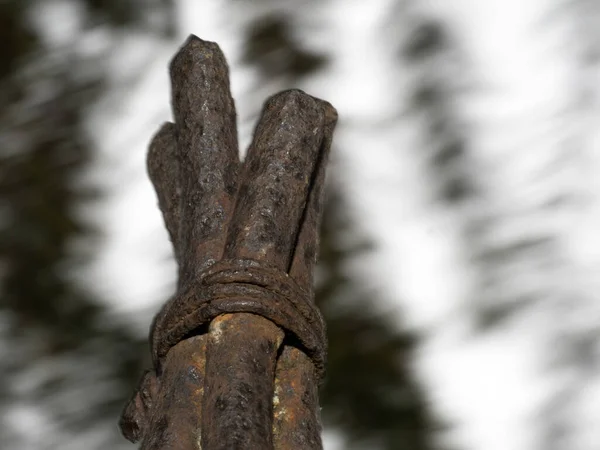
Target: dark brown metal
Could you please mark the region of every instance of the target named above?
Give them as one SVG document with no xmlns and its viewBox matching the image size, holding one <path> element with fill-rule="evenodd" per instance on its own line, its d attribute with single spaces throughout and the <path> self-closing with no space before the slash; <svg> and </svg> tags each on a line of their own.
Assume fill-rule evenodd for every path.
<svg viewBox="0 0 600 450">
<path fill-rule="evenodd" d="M 216 450 L 221 449 L 321 449 L 317 386 L 324 373 L 326 348 L 325 325 L 312 297 L 312 275 L 318 248 L 318 227 L 321 214 L 325 165 L 337 116 L 332 106 L 295 89 L 277 94 L 266 103 L 243 167 L 238 160 L 234 105 L 230 94 L 227 64 L 217 45 L 191 36 L 175 57 L 171 69 L 175 124 L 165 124 L 151 142 L 147 166 L 155 188 L 179 266 L 178 292 L 157 315 L 151 329 L 151 347 L 155 369 L 146 373 L 139 388 L 125 410 L 120 425 L 125 436 L 132 441 L 142 439 L 142 449 Z"/>
<path fill-rule="evenodd" d="M 273 425 L 273 434 L 274 448 L 278 450 L 315 449 L 322 449 L 319 403 L 318 398 L 318 379 L 313 365 L 309 358 L 301 351 L 294 347 L 285 345 L 277 364 L 275 381 Z"/>
<path fill-rule="evenodd" d="M 278 350 L 283 340 L 284 332 L 269 320 L 254 314 L 239 313 L 222 315 L 213 320 L 210 325 L 209 344 L 206 359 L 207 370 L 203 406 L 202 448 L 213 449 L 264 449 L 273 448 L 271 424 L 273 409 L 274 376 Z"/>
</svg>

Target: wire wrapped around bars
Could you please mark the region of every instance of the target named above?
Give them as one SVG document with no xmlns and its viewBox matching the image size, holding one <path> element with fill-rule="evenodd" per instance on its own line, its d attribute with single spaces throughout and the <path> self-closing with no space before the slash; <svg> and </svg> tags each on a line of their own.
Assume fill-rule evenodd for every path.
<svg viewBox="0 0 600 450">
<path fill-rule="evenodd" d="M 285 272 L 250 259 L 228 259 L 216 262 L 202 273 L 198 282 L 170 300 L 159 314 L 151 332 L 152 353 L 155 366 L 160 373 L 161 362 L 172 347 L 201 328 L 219 315 L 227 313 L 253 313 L 267 318 L 295 337 L 315 365 L 319 378 L 324 378 L 326 354 L 326 339 L 325 324 L 321 314 L 311 298 L 310 293 L 305 291 Z M 195 296 L 194 300 L 190 301 L 190 296 Z"/>
</svg>

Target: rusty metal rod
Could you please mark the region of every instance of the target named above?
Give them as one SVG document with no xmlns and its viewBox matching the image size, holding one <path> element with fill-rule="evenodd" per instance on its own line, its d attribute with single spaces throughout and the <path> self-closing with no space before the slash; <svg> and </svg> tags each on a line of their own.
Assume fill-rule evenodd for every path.
<svg viewBox="0 0 600 450">
<path fill-rule="evenodd" d="M 235 110 L 230 91 L 226 61 L 217 45 L 191 36 L 170 64 L 175 124 L 165 124 L 151 142 L 147 163 L 179 267 L 178 291 L 162 308 L 151 327 L 151 349 L 155 368 L 144 375 L 139 388 L 124 410 L 120 425 L 125 436 L 132 441 L 142 440 L 142 450 L 174 449 L 183 450 L 252 449 L 263 450 L 300 449 L 317 450 L 322 448 L 317 386 L 324 373 L 326 342 L 323 320 L 313 301 L 312 276 L 318 249 L 318 227 L 321 214 L 325 166 L 337 115 L 332 106 L 297 90 L 282 92 L 267 100 L 244 165 L 239 163 L 235 123 Z"/>
</svg>

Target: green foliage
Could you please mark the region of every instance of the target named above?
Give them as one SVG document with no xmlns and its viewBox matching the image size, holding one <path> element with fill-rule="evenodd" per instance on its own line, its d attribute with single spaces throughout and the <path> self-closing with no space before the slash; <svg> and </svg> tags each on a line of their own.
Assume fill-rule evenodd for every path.
<svg viewBox="0 0 600 450">
<path fill-rule="evenodd" d="M 323 67 L 326 62 L 325 57 L 303 49 L 290 33 L 291 22 L 284 15 L 270 15 L 261 19 L 250 25 L 245 41 L 244 62 L 258 66 L 266 77 L 285 76 L 296 78 L 308 75 Z"/>
<path fill-rule="evenodd" d="M 398 331 L 398 327 L 376 312 L 377 294 L 361 287 L 360 281 L 354 279 L 344 270 L 349 260 L 359 257 L 370 248 L 363 241 L 351 247 L 346 243 L 341 244 L 340 236 L 354 232 L 348 217 L 344 216 L 344 199 L 338 192 L 330 192 L 322 223 L 319 271 L 323 277 L 316 290 L 316 300 L 326 319 L 329 343 L 329 351 L 326 383 L 321 394 L 322 413 L 326 424 L 343 430 L 350 437 L 348 444 L 356 449 L 375 446 L 384 450 L 425 449 L 432 448 L 428 442 L 434 427 L 424 396 L 415 382 L 410 369 L 411 357 L 416 338 L 405 332 Z M 250 25 L 245 42 L 244 62 L 258 66 L 266 77 L 286 77 L 290 88 L 296 87 L 302 77 L 312 74 L 327 64 L 327 58 L 302 48 L 293 35 L 293 24 L 285 15 L 271 15 L 259 19 Z"/>
<path fill-rule="evenodd" d="M 47 49 L 30 24 L 28 15 L 39 2 L 15 0 L 0 3 L 0 35 L 5 43 L 0 51 L 0 98 L 4 100 L 0 118 L 0 194 L 2 198 L 0 228 L 0 261 L 2 284 L 0 306 L 6 348 L 14 355 L 1 371 L 2 410 L 9 411 L 11 404 L 34 402 L 41 410 L 48 409 L 54 425 L 60 429 L 83 435 L 85 430 L 97 427 L 98 421 L 109 418 L 114 422 L 141 369 L 143 351 L 147 346 L 145 337 L 136 336 L 126 325 L 107 318 L 105 308 L 86 288 L 78 283 L 72 273 L 91 256 L 78 243 L 94 243 L 98 234 L 81 214 L 81 207 L 100 194 L 79 181 L 91 162 L 94 149 L 84 127 L 87 110 L 104 91 L 106 73 L 91 69 L 100 61 L 77 58 L 71 48 Z M 89 13 L 98 19 L 92 22 L 118 27 L 132 23 L 133 17 L 118 14 L 100 2 L 95 3 Z M 24 395 L 10 387 L 32 377 L 37 380 Z M 88 393 L 77 398 L 81 405 L 65 402 L 65 396 L 82 391 Z M 141 2 L 112 2 L 122 6 Z M 3 444 L 15 448 L 8 438 Z M 46 445 L 52 446 L 49 436 Z"/>
<path fill-rule="evenodd" d="M 148 16 L 159 16 L 165 18 L 160 31 L 168 35 L 172 35 L 174 28 L 171 11 L 174 9 L 174 0 L 80 0 L 82 4 L 86 6 L 89 12 L 89 18 L 92 25 L 98 23 L 103 24 L 107 23 L 119 28 L 128 27 L 145 27 L 152 26 Z"/>
<path fill-rule="evenodd" d="M 78 182 L 91 161 L 93 147 L 83 128 L 87 109 L 105 90 L 105 74 L 88 66 L 99 62 L 75 59 L 67 49 L 51 50 L 44 48 L 25 16 L 35 1 L 13 0 L 0 3 L 0 36 L 6 44 L 0 51 L 0 98 L 5 100 L 0 115 L 0 140 L 3 144 L 0 155 L 0 258 L 2 330 L 11 358 L 0 375 L 0 409 L 5 413 L 24 396 L 10 391 L 16 380 L 43 373 L 24 399 L 49 412 L 58 427 L 76 437 L 108 423 L 115 431 L 97 446 L 115 448 L 126 444 L 116 433 L 116 418 L 141 369 L 147 350 L 146 337 L 133 334 L 127 325 L 106 317 L 106 309 L 87 289 L 76 282 L 72 272 L 91 256 L 76 243 L 96 241 L 98 234 L 80 214 L 77 208 L 101 194 Z M 415 337 L 400 331 L 373 309 L 377 294 L 364 289 L 343 270 L 347 261 L 367 250 L 362 245 L 349 249 L 340 243 L 339 234 L 352 227 L 342 215 L 341 197 L 330 198 L 324 221 L 320 269 L 326 275 L 317 292 L 317 299 L 327 318 L 330 343 L 329 377 L 322 392 L 324 421 L 347 432 L 356 447 L 369 441 L 385 449 L 428 449 L 427 439 L 433 426 L 422 394 L 411 375 L 410 364 Z M 327 57 L 305 50 L 289 31 L 293 23 L 285 16 L 273 15 L 249 27 L 244 60 L 260 68 L 266 79 L 283 76 L 293 82 L 326 66 Z M 172 5 L 167 0 L 80 0 L 86 12 L 89 28 L 100 24 L 118 29 L 146 24 L 150 10 L 163 7 L 165 14 Z M 46 448 L 61 448 L 60 440 L 53 444 L 49 436 Z M 14 449 L 9 438 L 5 445 Z"/>
<path fill-rule="evenodd" d="M 12 0 L 14 1 L 5 1 L 0 3 L 0 39 L 3 44 L 0 48 L 0 80 L 4 80 L 12 74 L 24 57 L 32 52 L 38 44 L 38 38 L 36 34 L 26 22 L 22 19 L 27 5 L 26 1 Z"/>
<path fill-rule="evenodd" d="M 138 9 L 141 2 L 129 0 L 124 1 L 120 0 L 83 0 L 83 2 L 89 9 L 92 17 L 101 22 L 109 22 L 119 26 L 128 25 L 140 19 Z"/>
<path fill-rule="evenodd" d="M 454 57 L 451 39 L 443 23 L 429 18 L 415 18 L 413 25 L 401 46 L 400 53 L 403 62 L 417 71 L 411 97 L 411 107 L 414 112 L 423 116 L 426 129 L 426 135 L 429 141 L 426 145 L 431 149 L 429 159 L 434 173 L 433 178 L 438 186 L 439 199 L 452 205 L 460 205 L 472 197 L 474 190 L 470 176 L 465 173 L 467 149 L 461 125 L 454 116 L 451 101 L 455 89 L 453 75 L 442 69 Z"/>
<path fill-rule="evenodd" d="M 350 445 L 357 448 L 367 448 L 363 445 L 376 446 L 385 450 L 432 449 L 430 440 L 435 429 L 434 421 L 429 414 L 427 402 L 411 371 L 411 363 L 417 337 L 401 330 L 377 310 L 377 293 L 364 288 L 361 281 L 350 275 L 345 268 L 349 260 L 361 258 L 369 249 L 364 243 L 358 243 L 349 248 L 347 244 L 340 243 L 339 237 L 351 232 L 352 225 L 344 214 L 344 200 L 337 193 L 331 193 L 325 211 L 321 235 L 321 246 L 319 272 L 324 275 L 322 282 L 317 285 L 316 299 L 327 320 L 329 342 L 328 376 L 322 392 L 323 415 L 326 423 L 342 429 L 348 434 Z"/>
</svg>

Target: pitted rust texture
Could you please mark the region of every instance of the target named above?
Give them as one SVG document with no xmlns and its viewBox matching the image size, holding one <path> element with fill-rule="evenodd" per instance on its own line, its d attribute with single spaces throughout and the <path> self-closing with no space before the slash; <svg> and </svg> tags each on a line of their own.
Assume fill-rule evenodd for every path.
<svg viewBox="0 0 600 450">
<path fill-rule="evenodd" d="M 299 91 L 287 91 L 273 97 L 267 101 L 245 161 L 235 211 L 235 220 L 230 224 L 226 256 L 232 258 L 251 258 L 261 261 L 265 261 L 287 273 L 296 241 L 316 165 L 323 136 L 325 109 L 321 102 Z"/>
<path fill-rule="evenodd" d="M 160 207 L 173 244 L 179 267 L 179 285 L 184 287 L 195 279 L 202 270 L 221 258 L 226 238 L 226 230 L 232 213 L 240 163 L 238 149 L 235 105 L 230 93 L 227 63 L 217 44 L 201 40 L 191 35 L 171 62 L 172 104 L 176 124 L 165 124 L 152 141 L 148 158 L 148 171 L 158 195 Z"/>
<path fill-rule="evenodd" d="M 209 344 L 206 356 L 207 367 L 203 411 L 212 411 L 203 421 L 202 448 L 225 450 L 243 448 L 252 449 L 273 448 L 271 427 L 273 387 L 273 379 L 272 375 L 275 371 L 278 350 L 283 340 L 284 334 L 282 330 L 270 321 L 262 317 L 251 314 L 223 314 L 211 322 L 209 333 Z M 256 380 L 265 380 L 258 384 Z"/>
<path fill-rule="evenodd" d="M 135 442 L 141 439 L 148 430 L 151 418 L 151 414 L 154 408 L 154 400 L 158 398 L 159 385 L 159 381 L 154 370 L 146 370 L 139 382 L 138 388 L 124 410 L 120 421 L 120 425 L 123 435 L 130 441 Z"/>
<path fill-rule="evenodd" d="M 244 260 L 222 260 L 217 262 L 204 272 L 199 283 L 182 293 L 172 301 L 170 308 L 165 309 L 162 317 L 160 334 L 155 333 L 153 338 L 161 341 L 155 345 L 158 360 L 164 356 L 171 345 L 196 328 L 198 323 L 206 323 L 212 318 L 224 313 L 245 312 L 258 314 L 269 319 L 295 336 L 313 360 L 320 376 L 324 373 L 325 351 L 323 344 L 326 340 L 324 321 L 308 292 L 303 290 L 290 276 L 278 269 L 248 259 Z"/>
<path fill-rule="evenodd" d="M 274 448 L 278 450 L 317 450 L 322 448 L 317 382 L 316 374 L 309 358 L 299 349 L 286 345 L 277 363 L 275 382 L 275 390 L 273 400 L 273 432 Z"/>
<path fill-rule="evenodd" d="M 126 437 L 133 441 L 142 438 L 142 450 L 174 449 L 183 450 L 321 448 L 317 393 L 318 379 L 323 377 L 326 352 L 325 324 L 313 301 L 312 274 L 318 250 L 318 227 L 321 214 L 325 166 L 337 115 L 331 105 L 297 90 L 282 92 L 267 100 L 244 164 L 239 163 L 234 103 L 230 95 L 227 63 L 217 45 L 191 36 L 170 64 L 175 124 L 165 123 L 151 142 L 147 164 L 179 266 L 178 291 L 156 316 L 151 329 L 151 349 L 155 370 L 147 372 L 137 393 L 124 411 L 121 427 Z M 274 382 L 280 393 L 273 415 Z"/>
<path fill-rule="evenodd" d="M 203 335 L 184 340 L 176 345 L 166 358 L 161 375 L 157 377 L 153 371 L 146 372 L 142 380 L 142 385 L 124 412 L 121 422 L 121 428 L 125 436 L 134 442 L 142 438 L 142 449 L 147 450 L 179 450 L 196 449 L 200 438 L 202 404 L 205 379 L 205 361 L 207 336 Z"/>
</svg>

